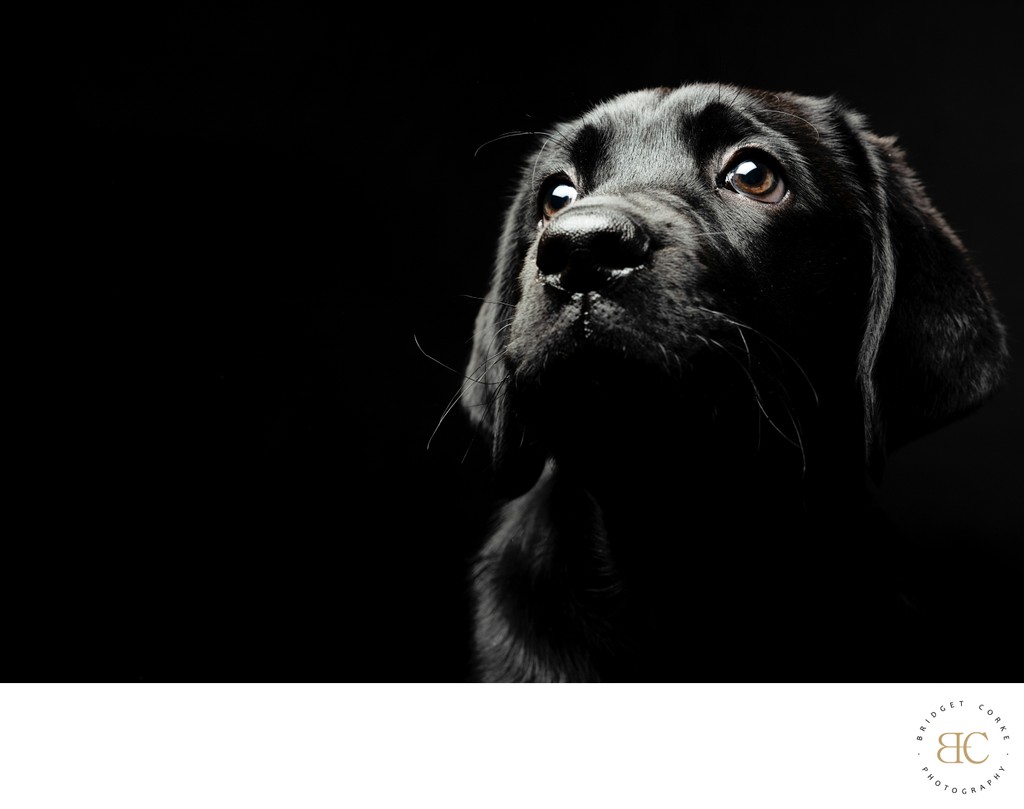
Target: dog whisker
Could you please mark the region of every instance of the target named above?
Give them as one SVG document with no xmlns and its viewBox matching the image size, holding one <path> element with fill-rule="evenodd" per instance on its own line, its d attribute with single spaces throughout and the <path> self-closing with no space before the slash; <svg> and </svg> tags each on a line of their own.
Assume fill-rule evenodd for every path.
<svg viewBox="0 0 1024 809">
<path fill-rule="evenodd" d="M 492 408 L 498 400 L 498 397 L 509 378 L 507 374 L 503 379 L 496 383 L 496 387 L 494 392 L 488 400 L 477 405 L 470 405 L 470 407 L 481 407 Z M 475 432 L 467 444 L 467 445 L 460 462 L 464 464 L 478 436 Z M 464 394 L 469 391 L 467 388 L 459 393 L 458 401 L 462 399 Z"/>
<path fill-rule="evenodd" d="M 532 168 L 532 174 L 531 181 L 535 187 L 536 184 L 537 168 L 544 151 L 549 141 L 545 140 L 541 145 L 535 156 Z"/>
<path fill-rule="evenodd" d="M 541 158 L 545 149 L 550 142 L 554 142 L 568 148 L 570 144 L 566 138 L 560 133 L 553 131 L 544 131 L 529 130 L 525 131 L 515 131 L 506 133 L 490 140 L 481 145 L 474 153 L 475 158 L 481 149 L 490 144 L 498 141 L 514 137 L 525 136 L 538 136 L 544 139 L 534 158 L 532 182 L 536 183 L 536 177 L 537 165 Z"/>
<path fill-rule="evenodd" d="M 801 456 L 801 477 L 805 477 L 807 470 L 807 460 L 802 431 L 798 420 L 790 407 L 786 407 L 785 410 L 790 419 L 794 432 L 795 440 L 790 442 L 799 449 Z"/>
<path fill-rule="evenodd" d="M 568 148 L 569 144 L 568 140 L 558 132 L 540 132 L 539 134 L 545 138 L 534 158 L 533 167 L 532 181 L 536 186 L 536 180 L 537 168 L 545 149 L 550 142 L 554 142 Z"/>
<path fill-rule="evenodd" d="M 718 341 L 714 340 L 708 341 L 719 348 L 731 359 L 736 363 L 743 373 L 751 387 L 754 401 L 761 416 L 778 431 L 782 434 L 772 420 L 765 407 L 760 390 L 748 365 L 744 365 L 725 345 Z M 758 436 L 757 447 L 760 448 L 760 418 L 758 424 Z"/>
<path fill-rule="evenodd" d="M 505 330 L 510 329 L 513 324 L 513 318 L 509 316 L 501 325 L 497 325 L 491 338 L 486 347 L 486 352 L 491 352 L 495 344 Z M 474 333 L 473 339 L 476 340 L 476 333 Z"/>
<path fill-rule="evenodd" d="M 464 374 L 460 374 L 465 379 L 442 413 L 426 444 L 426 449 L 429 450 L 432 442 L 438 431 L 449 415 L 467 393 L 472 386 L 479 384 L 488 385 L 493 384 L 500 387 L 504 381 L 496 383 L 484 381 L 483 377 L 505 356 L 503 351 L 485 360 L 477 366 L 473 373 L 482 367 L 483 369 L 477 377 Z M 424 353 L 430 359 L 435 359 L 428 355 Z M 439 362 L 444 367 L 448 367 Z"/>
<path fill-rule="evenodd" d="M 664 360 L 664 366 L 667 372 L 669 369 L 669 355 L 664 345 L 659 342 L 658 347 L 660 350 Z"/>
<path fill-rule="evenodd" d="M 460 296 L 469 299 L 479 301 L 483 303 L 492 305 L 514 307 L 514 303 L 494 299 L 462 293 Z"/>
<path fill-rule="evenodd" d="M 805 118 L 795 114 L 783 110 L 770 108 L 765 111 L 767 112 L 782 115 L 797 119 L 808 126 L 815 134 L 816 141 L 821 142 L 820 132 L 817 127 Z M 775 97 L 778 102 L 779 99 L 777 94 Z"/>
<path fill-rule="evenodd" d="M 462 377 L 464 381 L 457 392 L 449 401 L 427 441 L 426 447 L 429 451 L 432 442 L 438 431 L 453 410 L 466 395 L 470 388 L 476 385 L 495 385 L 499 387 L 503 383 L 490 381 L 485 378 L 489 372 L 504 356 L 504 350 L 489 356 L 480 363 L 468 374 L 454 368 L 428 353 L 423 347 L 417 336 L 413 335 L 414 343 L 423 356 L 458 376 Z M 512 324 L 510 320 L 502 329 Z"/>
<path fill-rule="evenodd" d="M 425 351 L 416 335 L 413 335 L 413 341 L 420 352 L 423 356 L 456 375 L 465 377 L 464 373 L 446 364 L 442 361 L 431 355 Z"/>
<path fill-rule="evenodd" d="M 742 335 L 744 329 L 766 342 L 774 354 L 781 359 L 783 355 L 794 366 L 806 383 L 814 399 L 816 405 L 820 405 L 820 398 L 812 380 L 798 360 L 788 350 L 767 334 L 722 312 L 701 306 L 695 306 L 694 308 L 717 317 L 727 324 L 737 327 Z"/>
<path fill-rule="evenodd" d="M 542 131 L 521 130 L 517 130 L 504 133 L 500 135 L 490 139 L 479 145 L 473 154 L 474 158 L 478 156 L 481 150 L 488 146 L 500 141 L 516 137 L 533 136 L 544 136 L 551 137 L 551 133 Z"/>
<path fill-rule="evenodd" d="M 549 141 L 553 141 L 568 149 L 571 148 L 571 143 L 568 137 L 563 132 L 548 130 L 550 131 L 539 132 L 538 134 L 548 139 Z"/>
<path fill-rule="evenodd" d="M 683 360 L 678 353 L 668 350 L 664 344 L 659 342 L 658 347 L 661 352 L 663 359 L 663 367 L 666 373 L 671 376 L 675 372 L 683 372 L 686 368 Z"/>
<path fill-rule="evenodd" d="M 748 370 L 751 369 L 752 361 L 752 355 L 742 328 L 738 324 L 734 323 L 735 326 L 745 349 L 747 357 L 747 362 Z"/>
<path fill-rule="evenodd" d="M 762 398 L 755 385 L 755 391 L 756 393 L 755 400 L 761 413 L 770 425 L 783 440 L 800 450 L 801 454 L 803 470 L 806 470 L 806 461 L 803 444 L 799 429 L 795 423 L 793 425 L 796 432 L 796 438 L 791 437 L 785 430 L 781 428 L 771 416 L 766 409 Z M 792 415 L 789 408 L 783 405 L 786 412 L 792 420 Z M 754 385 L 753 379 L 751 377 L 751 384 Z"/>
<path fill-rule="evenodd" d="M 728 346 L 719 341 L 708 338 L 702 338 L 706 344 L 714 345 L 725 353 L 740 367 L 751 387 L 754 401 L 760 414 L 781 438 L 801 451 L 802 469 L 806 473 L 806 455 L 803 443 L 801 430 L 795 420 L 791 408 L 785 403 L 789 398 L 784 385 L 777 379 L 773 378 L 777 385 L 775 390 L 781 397 L 773 396 L 789 417 L 794 429 L 794 437 L 789 435 L 776 421 L 768 411 L 765 397 L 755 379 L 752 363 L 752 354 L 742 331 L 738 329 L 747 360 L 746 365 L 730 351 Z M 760 431 L 757 446 L 760 446 Z"/>
<path fill-rule="evenodd" d="M 491 353 L 501 334 L 512 326 L 513 318 L 511 315 L 502 321 L 496 322 L 493 332 L 490 336 L 488 343 L 484 348 L 485 353 Z M 483 326 L 483 332 L 478 330 L 474 331 L 469 339 L 470 343 L 483 339 L 484 334 L 489 330 L 487 326 Z"/>
</svg>

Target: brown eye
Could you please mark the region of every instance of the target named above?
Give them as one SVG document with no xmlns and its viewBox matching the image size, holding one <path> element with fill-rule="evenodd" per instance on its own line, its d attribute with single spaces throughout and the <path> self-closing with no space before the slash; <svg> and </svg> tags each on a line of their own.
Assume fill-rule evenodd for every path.
<svg viewBox="0 0 1024 809">
<path fill-rule="evenodd" d="M 561 210 L 572 204 L 578 196 L 578 191 L 567 179 L 562 178 L 548 184 L 541 196 L 541 204 L 542 214 L 545 219 L 549 219 Z"/>
<path fill-rule="evenodd" d="M 726 174 L 725 183 L 739 194 L 754 200 L 767 203 L 777 203 L 785 196 L 786 188 L 781 176 L 768 160 L 760 158 L 746 158 L 741 160 Z"/>
</svg>

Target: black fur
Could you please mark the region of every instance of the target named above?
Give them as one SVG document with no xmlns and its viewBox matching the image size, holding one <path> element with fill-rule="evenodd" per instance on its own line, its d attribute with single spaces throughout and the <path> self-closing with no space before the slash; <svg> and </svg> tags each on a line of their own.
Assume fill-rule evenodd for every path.
<svg viewBox="0 0 1024 809">
<path fill-rule="evenodd" d="M 522 169 L 499 243 L 490 294 L 479 312 L 464 401 L 470 419 L 492 446 L 495 479 L 505 502 L 475 566 L 477 672 L 483 680 L 693 680 L 735 672 L 738 679 L 771 679 L 772 666 L 800 656 L 803 676 L 843 677 L 851 661 L 907 659 L 928 615 L 928 597 L 916 592 L 911 563 L 872 505 L 872 485 L 892 449 L 973 410 L 998 389 L 1007 359 L 1004 331 L 985 285 L 956 236 L 933 206 L 893 140 L 872 134 L 865 119 L 838 100 L 709 84 L 627 93 L 546 134 Z M 764 170 L 781 179 L 785 193 L 760 194 Z"/>
</svg>

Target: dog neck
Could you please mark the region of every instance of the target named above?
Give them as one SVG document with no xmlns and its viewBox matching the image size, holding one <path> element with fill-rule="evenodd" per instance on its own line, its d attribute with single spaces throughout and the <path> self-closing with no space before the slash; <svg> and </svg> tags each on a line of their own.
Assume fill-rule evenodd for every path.
<svg viewBox="0 0 1024 809">
<path fill-rule="evenodd" d="M 663 659 L 666 633 L 683 632 L 694 642 L 717 643 L 710 637 L 700 641 L 701 626 L 692 616 L 725 608 L 753 617 L 767 611 L 789 622 L 812 611 L 841 626 L 853 604 L 890 604 L 896 588 L 880 578 L 879 548 L 883 554 L 886 532 L 873 505 L 868 478 L 848 455 L 861 450 L 856 436 L 829 436 L 821 443 L 809 437 L 797 451 L 785 441 L 766 438 L 754 451 L 738 456 L 735 446 L 699 439 L 687 442 L 595 441 L 587 452 L 574 451 L 569 461 L 549 456 L 533 487 L 505 505 L 495 531 L 479 559 L 478 647 L 494 636 L 532 638 L 543 646 L 546 632 L 552 635 L 551 651 L 523 657 L 550 661 L 550 671 L 520 672 L 494 668 L 493 678 L 645 679 L 675 663 Z M 734 629 L 753 645 L 760 623 Z M 775 629 L 772 643 L 785 645 L 786 633 Z M 484 654 L 484 669 L 504 665 Z M 628 638 L 631 654 L 614 651 Z M 624 659 L 641 668 L 619 670 Z M 884 592 L 882 597 L 863 598 L 863 592 Z M 606 657 L 594 648 L 611 650 Z"/>
<path fill-rule="evenodd" d="M 680 646 L 668 641 L 675 636 L 689 648 L 709 648 L 736 641 L 754 649 L 765 642 L 782 652 L 796 635 L 787 628 L 813 614 L 833 629 L 837 644 L 852 621 L 854 604 L 891 604 L 889 583 L 879 579 L 876 547 L 882 535 L 871 527 L 870 509 L 862 488 L 814 486 L 820 493 L 809 501 L 809 491 L 780 498 L 780 488 L 752 474 L 749 480 L 692 474 L 623 474 L 600 480 L 550 459 L 533 489 L 505 506 L 495 531 L 477 562 L 477 642 L 483 679 L 585 679 L 642 680 L 684 676 L 679 669 Z M 745 615 L 744 622 L 734 626 L 732 639 L 719 636 L 724 614 Z M 511 660 L 532 660 L 544 670 L 519 671 Z M 507 638 L 500 654 L 491 652 L 494 637 Z M 529 654 L 514 654 L 518 643 L 531 645 Z M 864 608 L 856 607 L 858 621 L 864 618 Z M 882 598 L 862 597 L 885 590 Z M 839 644 L 829 654 L 845 654 Z M 698 671 L 691 659 L 686 671 Z"/>
</svg>

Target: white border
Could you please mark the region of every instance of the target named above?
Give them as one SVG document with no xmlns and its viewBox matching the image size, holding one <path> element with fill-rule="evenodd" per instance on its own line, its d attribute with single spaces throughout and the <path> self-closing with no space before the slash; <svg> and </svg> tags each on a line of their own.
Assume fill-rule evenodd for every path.
<svg viewBox="0 0 1024 809">
<path fill-rule="evenodd" d="M 0 686 L 0 806 L 124 809 L 262 807 L 297 809 L 443 806 L 447 809 L 641 808 L 783 806 L 793 809 L 960 806 L 1006 809 L 1024 807 L 1024 756 L 1017 753 L 1005 779 L 985 795 L 957 799 L 928 792 L 919 784 L 909 744 L 921 717 L 945 700 L 982 697 L 1006 713 L 1012 735 L 1024 739 L 1024 687 L 1020 684 L 706 684 L 622 685 L 314 684 L 11 684 Z"/>
</svg>

